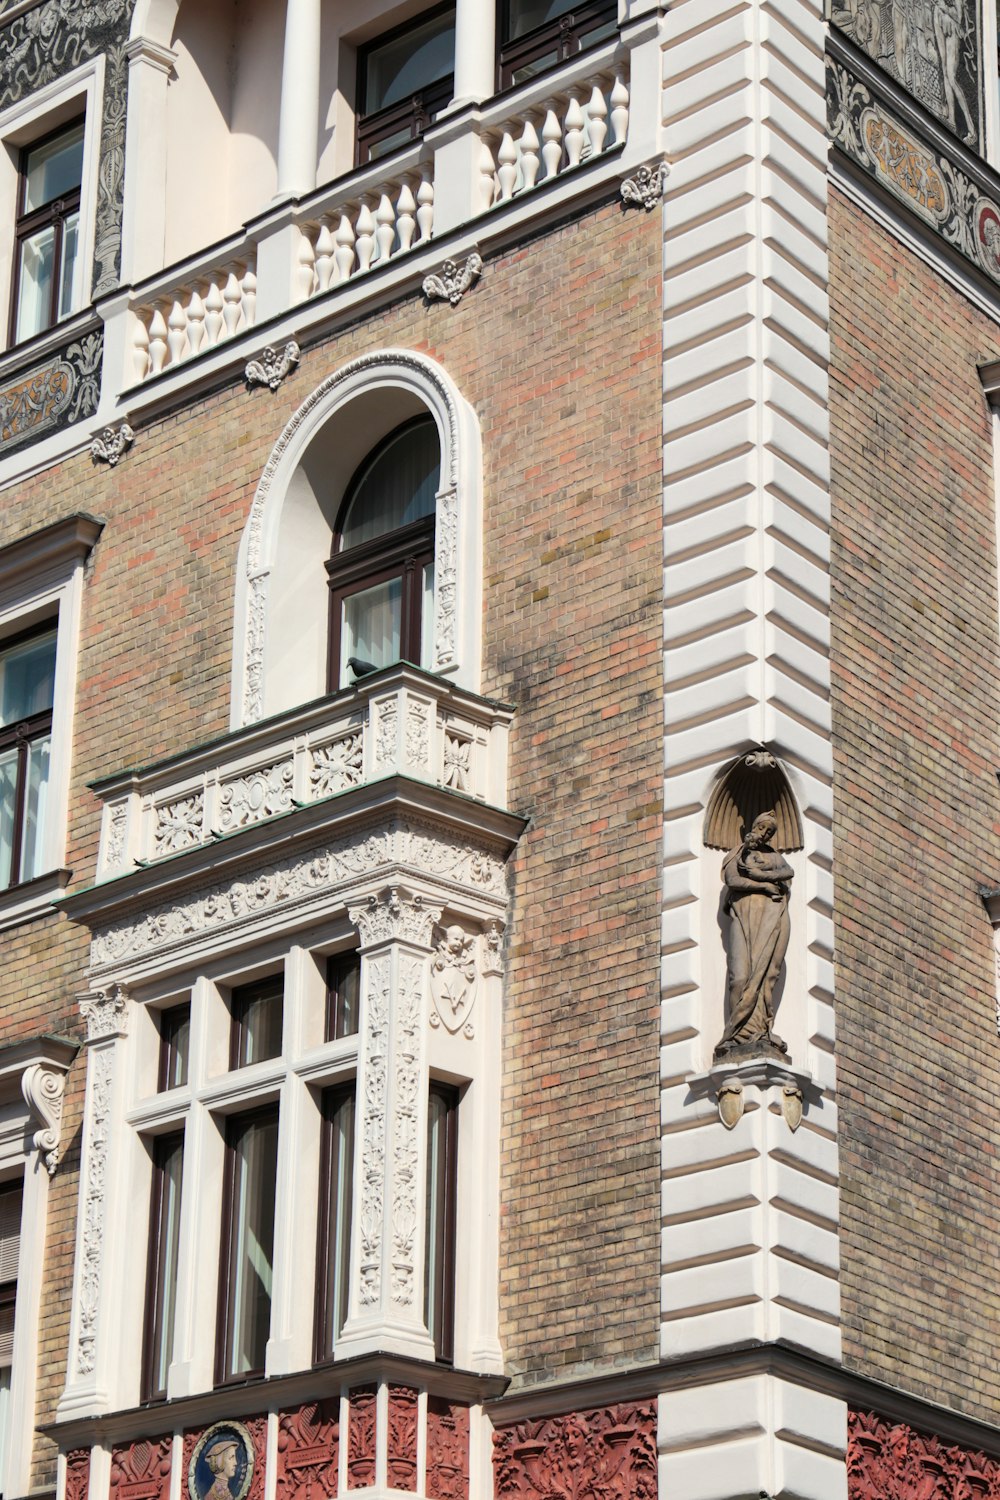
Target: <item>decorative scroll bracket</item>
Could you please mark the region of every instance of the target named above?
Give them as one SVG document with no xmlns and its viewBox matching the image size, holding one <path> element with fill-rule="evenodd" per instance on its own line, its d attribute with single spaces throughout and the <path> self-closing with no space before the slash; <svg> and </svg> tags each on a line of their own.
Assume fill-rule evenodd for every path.
<svg viewBox="0 0 1000 1500">
<path fill-rule="evenodd" d="M 61 1159 L 61 1131 L 66 1075 L 66 1070 L 47 1061 L 29 1066 L 22 1076 L 22 1093 L 34 1122 L 42 1127 L 33 1134 L 33 1146 L 41 1153 L 49 1176 L 53 1176 Z"/>
</svg>

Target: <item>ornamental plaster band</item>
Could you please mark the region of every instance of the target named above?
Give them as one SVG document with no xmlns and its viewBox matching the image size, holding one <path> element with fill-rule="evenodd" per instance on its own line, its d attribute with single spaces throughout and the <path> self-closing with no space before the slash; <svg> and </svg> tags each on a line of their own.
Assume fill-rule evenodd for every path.
<svg viewBox="0 0 1000 1500">
<path fill-rule="evenodd" d="M 741 1342 L 785 1341 L 839 1362 L 838 1207 L 833 1014 L 829 664 L 829 517 L 825 35 L 821 0 L 749 0 L 737 7 L 714 0 L 670 6 L 663 22 L 663 112 L 671 169 L 664 183 L 664 538 L 665 744 L 661 1042 L 662 1194 L 661 1357 L 682 1361 Z M 659 1403 L 660 1492 L 679 1500 L 730 1500 L 733 1494 L 793 1493 L 805 1500 L 834 1500 L 845 1492 L 846 1407 L 833 1398 L 766 1376 L 663 1393 Z M 733 758 L 764 750 L 783 768 L 801 816 L 801 847 L 770 844 L 786 914 L 747 923 L 740 952 L 720 900 L 720 875 L 730 889 L 753 876 L 754 855 L 741 844 L 761 806 L 724 852 L 705 846 L 708 802 Z M 761 943 L 772 977 L 753 995 L 733 977 L 744 963 L 752 976 Z M 744 993 L 747 1013 L 729 1022 Z"/>
</svg>

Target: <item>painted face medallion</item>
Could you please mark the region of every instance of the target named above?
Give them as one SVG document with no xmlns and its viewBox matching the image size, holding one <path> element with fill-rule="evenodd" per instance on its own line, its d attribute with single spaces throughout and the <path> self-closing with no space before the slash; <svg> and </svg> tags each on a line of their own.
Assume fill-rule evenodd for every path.
<svg viewBox="0 0 1000 1500">
<path fill-rule="evenodd" d="M 193 1451 L 188 1472 L 188 1500 L 244 1500 L 252 1482 L 254 1466 L 253 1442 L 246 1428 L 237 1421 L 223 1421 L 214 1424 L 203 1433 Z"/>
</svg>

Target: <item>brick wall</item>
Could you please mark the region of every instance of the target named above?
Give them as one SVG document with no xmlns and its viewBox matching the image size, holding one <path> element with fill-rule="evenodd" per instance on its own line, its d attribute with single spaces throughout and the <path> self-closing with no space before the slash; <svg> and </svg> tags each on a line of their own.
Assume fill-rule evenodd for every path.
<svg viewBox="0 0 1000 1500">
<path fill-rule="evenodd" d="M 485 457 L 484 692 L 517 704 L 510 805 L 532 819 L 516 862 L 505 1029 L 501 1333 L 511 1369 L 533 1379 L 552 1369 L 656 1357 L 658 1254 L 658 872 L 661 786 L 659 268 L 656 215 L 623 215 L 617 205 L 600 208 L 488 263 L 481 285 L 455 309 L 411 296 L 304 353 L 300 370 L 274 394 L 232 386 L 162 419 L 136 423 L 136 446 L 118 468 L 94 467 L 85 454 L 5 492 L 0 514 L 0 546 L 76 510 L 92 511 L 107 523 L 91 563 L 84 603 L 69 839 L 75 886 L 92 880 L 99 811 L 87 781 L 188 747 L 228 729 L 234 580 L 239 541 L 257 481 L 275 440 L 298 405 L 328 374 L 359 354 L 390 346 L 421 348 L 445 366 L 480 417 Z M 55 1028 L 78 1034 L 73 996 L 83 985 L 85 935 L 50 919 L 9 939 L 4 1037 Z M 73 1152 L 56 1178 L 50 1223 L 39 1420 L 50 1421 L 64 1377 L 78 1154 Z M 72 1074 L 66 1126 L 78 1143 L 84 1059 Z M 52 1479 L 48 1445 L 41 1445 L 37 1481 Z"/>
<path fill-rule="evenodd" d="M 1000 1385 L 995 1353 L 1000 1336 L 1000 1183 L 997 1176 L 996 1105 L 1000 1076 L 991 931 L 977 889 L 1000 881 L 1000 675 L 991 424 L 975 367 L 1000 353 L 1000 331 L 893 239 L 834 192 L 831 207 L 832 428 L 834 543 L 833 568 L 837 1004 L 845 1360 L 872 1376 L 993 1422 Z"/>
</svg>

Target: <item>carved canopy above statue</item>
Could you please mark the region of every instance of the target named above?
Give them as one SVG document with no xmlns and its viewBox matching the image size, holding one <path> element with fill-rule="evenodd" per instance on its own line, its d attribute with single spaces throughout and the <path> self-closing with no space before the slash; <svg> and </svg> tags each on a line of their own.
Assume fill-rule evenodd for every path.
<svg viewBox="0 0 1000 1500">
<path fill-rule="evenodd" d="M 715 787 L 710 798 L 705 821 L 704 842 L 707 847 L 728 851 L 738 846 L 759 815 L 764 812 L 774 812 L 777 828 L 771 844 L 774 849 L 783 853 L 803 848 L 803 835 L 800 815 L 789 783 L 776 758 L 766 749 L 761 748 L 742 755 L 732 763 Z"/>
</svg>

